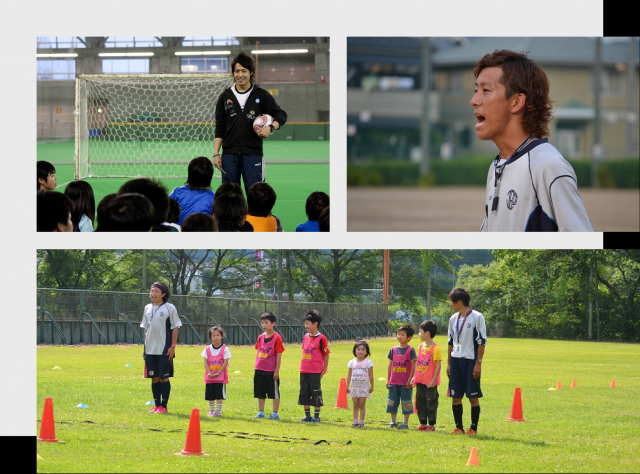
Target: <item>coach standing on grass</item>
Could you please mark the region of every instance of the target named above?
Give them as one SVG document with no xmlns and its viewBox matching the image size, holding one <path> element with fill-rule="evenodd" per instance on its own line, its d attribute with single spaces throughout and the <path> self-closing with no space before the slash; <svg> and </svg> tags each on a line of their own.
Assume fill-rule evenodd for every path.
<svg viewBox="0 0 640 474">
<path fill-rule="evenodd" d="M 164 283 L 156 282 L 151 285 L 149 296 L 152 302 L 145 306 L 143 317 L 140 327 L 145 328 L 144 341 L 145 376 L 152 379 L 152 390 L 155 407 L 149 412 L 163 414 L 167 412 L 167 404 L 171 389 L 169 378 L 174 376 L 173 362 L 179 329 L 182 325 L 175 306 L 167 302 L 170 295 L 168 288 Z"/>
<path fill-rule="evenodd" d="M 483 396 L 480 386 L 481 367 L 486 343 L 486 329 L 484 316 L 469 307 L 471 297 L 465 288 L 454 288 L 449 295 L 451 308 L 457 312 L 450 319 L 448 330 L 448 358 L 447 375 L 449 379 L 449 393 L 453 401 L 452 407 L 456 428 L 453 434 L 465 434 L 463 426 L 463 412 L 462 397 L 466 394 L 471 406 L 471 425 L 466 435 L 476 435 L 480 412 L 479 398 Z"/>
<path fill-rule="evenodd" d="M 270 93 L 255 83 L 255 63 L 251 55 L 241 52 L 233 59 L 231 66 L 235 85 L 221 92 L 217 102 L 215 117 L 216 121 L 213 163 L 222 173 L 222 183 L 230 182 L 239 184 L 242 177 L 246 193 L 253 183 L 265 181 L 265 167 L 263 153 L 263 140 L 268 138 L 273 132 L 285 124 L 288 115 L 279 106 Z M 261 128 L 257 134 L 253 129 L 253 122 L 257 116 L 267 114 L 273 117 L 272 125 Z M 223 153 L 219 154 L 222 145 Z"/>
<path fill-rule="evenodd" d="M 470 101 L 477 121 L 475 127 L 480 140 L 493 140 L 499 151 L 488 173 L 485 201 L 485 217 L 480 231 L 594 231 L 577 188 L 577 180 L 574 170 L 555 147 L 548 143 L 549 130 L 548 125 L 552 118 L 552 102 L 549 96 L 550 83 L 544 71 L 525 54 L 501 49 L 485 56 L 477 63 L 474 73 L 476 78 L 475 93 Z"/>
</svg>

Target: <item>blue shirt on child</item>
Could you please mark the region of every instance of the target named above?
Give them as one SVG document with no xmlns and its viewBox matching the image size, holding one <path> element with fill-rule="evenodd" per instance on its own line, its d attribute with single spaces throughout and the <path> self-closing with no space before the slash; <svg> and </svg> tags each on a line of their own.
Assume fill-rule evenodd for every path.
<svg viewBox="0 0 640 474">
<path fill-rule="evenodd" d="M 194 213 L 204 213 L 212 216 L 212 208 L 214 197 L 214 193 L 211 189 L 203 190 L 192 190 L 189 185 L 183 185 L 185 186 L 175 188 L 168 197 L 177 201 L 180 206 L 181 210 L 179 225 L 181 225 L 187 216 Z"/>
</svg>

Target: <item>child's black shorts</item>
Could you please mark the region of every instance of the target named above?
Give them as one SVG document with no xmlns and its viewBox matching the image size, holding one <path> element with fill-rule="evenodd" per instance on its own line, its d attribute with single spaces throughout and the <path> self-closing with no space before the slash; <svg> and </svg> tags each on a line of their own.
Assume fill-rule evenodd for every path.
<svg viewBox="0 0 640 474">
<path fill-rule="evenodd" d="M 462 398 L 466 395 L 467 398 L 482 398 L 483 396 L 480 386 L 480 377 L 473 379 L 473 370 L 476 360 L 452 357 L 451 360 L 451 366 L 449 382 L 449 389 L 451 398 Z"/>
<path fill-rule="evenodd" d="M 307 405 L 318 407 L 323 406 L 322 392 L 321 387 L 321 373 L 300 373 L 300 388 L 298 404 L 306 406 Z"/>
<path fill-rule="evenodd" d="M 254 376 L 254 398 L 261 399 L 280 399 L 280 395 L 279 390 L 280 380 L 274 380 L 273 378 L 274 372 L 270 372 L 256 369 Z"/>
<path fill-rule="evenodd" d="M 226 400 L 226 384 L 222 383 L 207 383 L 205 391 L 205 400 L 211 401 L 212 400 Z"/>
<path fill-rule="evenodd" d="M 146 377 L 151 378 L 157 378 L 155 377 L 164 378 L 173 377 L 174 371 L 173 361 L 169 359 L 167 354 L 155 355 L 145 354 L 145 368 Z"/>
</svg>

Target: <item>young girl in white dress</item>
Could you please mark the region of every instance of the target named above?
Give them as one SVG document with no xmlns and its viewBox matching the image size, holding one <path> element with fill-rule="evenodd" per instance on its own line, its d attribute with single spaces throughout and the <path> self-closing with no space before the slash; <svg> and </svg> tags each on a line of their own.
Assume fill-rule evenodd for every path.
<svg viewBox="0 0 640 474">
<path fill-rule="evenodd" d="M 354 421 L 351 427 L 360 428 L 364 427 L 365 407 L 366 400 L 370 398 L 374 388 L 373 369 L 373 362 L 368 358 L 370 354 L 369 344 L 363 340 L 358 340 L 355 344 L 353 350 L 355 357 L 348 364 L 347 386 L 346 391 L 353 400 L 353 413 Z"/>
</svg>

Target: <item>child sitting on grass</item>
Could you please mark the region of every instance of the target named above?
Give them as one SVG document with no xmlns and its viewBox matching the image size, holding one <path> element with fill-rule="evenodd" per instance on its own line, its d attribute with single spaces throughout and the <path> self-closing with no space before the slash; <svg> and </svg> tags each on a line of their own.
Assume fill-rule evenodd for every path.
<svg viewBox="0 0 640 474">
<path fill-rule="evenodd" d="M 73 181 L 66 186 L 64 193 L 72 203 L 72 220 L 74 232 L 93 232 L 95 213 L 95 200 L 93 190 L 89 182 L 79 181 Z"/>
<path fill-rule="evenodd" d="M 308 217 L 308 221 L 297 226 L 296 232 L 319 232 L 319 222 L 318 222 L 320 215 L 325 208 L 329 206 L 330 202 L 329 197 L 325 192 L 316 191 L 316 192 L 311 193 L 307 199 L 305 207 L 305 211 Z"/>
<path fill-rule="evenodd" d="M 57 183 L 57 179 L 55 175 L 56 170 L 54 166 L 50 163 L 42 160 L 37 162 L 37 191 L 51 191 L 55 190 Z"/>
<path fill-rule="evenodd" d="M 185 186 L 177 187 L 169 194 L 169 198 L 174 199 L 179 205 L 181 210 L 178 223 L 180 226 L 188 215 L 199 212 L 212 215 L 212 208 L 215 195 L 211 188 L 211 183 L 213 175 L 213 165 L 210 159 L 206 157 L 197 157 L 190 161 L 188 167 L 188 176 Z"/>
<path fill-rule="evenodd" d="M 271 186 L 265 182 L 257 182 L 251 186 L 247 193 L 248 214 L 246 220 L 252 224 L 255 232 L 276 232 L 278 225 L 275 217 L 271 215 L 271 211 L 275 204 L 277 196 L 275 192 Z"/>
</svg>

